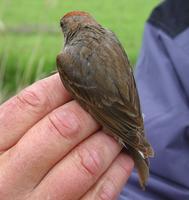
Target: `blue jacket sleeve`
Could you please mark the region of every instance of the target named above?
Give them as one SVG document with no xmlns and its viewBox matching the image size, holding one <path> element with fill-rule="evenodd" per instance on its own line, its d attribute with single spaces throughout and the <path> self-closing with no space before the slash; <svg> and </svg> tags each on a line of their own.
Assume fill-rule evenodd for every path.
<svg viewBox="0 0 189 200">
<path fill-rule="evenodd" d="M 185 29 L 182 29 L 175 34 L 170 35 L 165 29 L 150 22 L 146 22 L 143 43 L 137 65 L 136 72 L 136 80 L 140 98 L 142 110 L 144 114 L 145 131 L 147 136 L 155 151 L 155 157 L 150 160 L 150 176 L 147 187 L 145 192 L 141 190 L 138 185 L 137 174 L 133 172 L 128 183 L 125 187 L 120 196 L 119 200 L 189 200 L 189 30 L 188 25 L 185 24 Z M 187 15 L 189 16 L 189 11 Z"/>
</svg>

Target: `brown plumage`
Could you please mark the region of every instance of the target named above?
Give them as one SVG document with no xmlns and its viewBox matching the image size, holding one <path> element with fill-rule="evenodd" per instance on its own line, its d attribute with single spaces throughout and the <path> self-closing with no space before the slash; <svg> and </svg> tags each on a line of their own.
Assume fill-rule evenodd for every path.
<svg viewBox="0 0 189 200">
<path fill-rule="evenodd" d="M 140 185 L 144 188 L 149 174 L 148 163 L 148 157 L 153 156 L 153 150 L 147 141 L 144 134 L 143 119 L 141 113 L 139 99 L 132 70 L 129 63 L 126 53 L 116 36 L 110 31 L 104 28 L 100 25 L 86 12 L 74 11 L 65 15 L 60 22 L 65 40 L 64 49 L 57 57 L 57 66 L 62 81 L 67 90 L 71 92 L 74 97 L 84 109 L 88 111 L 103 127 L 123 145 L 125 150 L 133 157 L 136 167 L 139 173 L 139 177 Z"/>
</svg>

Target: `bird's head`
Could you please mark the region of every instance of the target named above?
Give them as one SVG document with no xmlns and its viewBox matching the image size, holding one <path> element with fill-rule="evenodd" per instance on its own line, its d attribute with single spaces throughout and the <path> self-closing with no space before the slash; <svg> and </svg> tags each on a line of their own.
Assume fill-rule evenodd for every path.
<svg viewBox="0 0 189 200">
<path fill-rule="evenodd" d="M 98 24 L 95 20 L 89 13 L 81 11 L 73 11 L 66 14 L 62 17 L 60 21 L 60 25 L 62 29 L 63 34 L 64 32 L 64 37 L 67 37 L 67 34 L 71 32 L 73 32 L 78 29 L 77 28 L 82 26 L 85 25 L 98 25 Z"/>
</svg>

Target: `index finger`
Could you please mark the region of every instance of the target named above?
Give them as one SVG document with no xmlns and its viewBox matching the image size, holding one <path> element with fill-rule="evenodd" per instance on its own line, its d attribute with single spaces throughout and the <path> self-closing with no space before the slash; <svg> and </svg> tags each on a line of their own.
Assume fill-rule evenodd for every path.
<svg viewBox="0 0 189 200">
<path fill-rule="evenodd" d="M 64 87 L 60 79 L 58 74 L 54 75 L 39 81 L 28 87 L 12 98 L 0 106 L 0 151 L 4 151 L 14 145 L 23 135 L 23 134 L 37 122 L 51 111 L 61 105 L 69 101 L 71 98 L 69 94 Z"/>
</svg>

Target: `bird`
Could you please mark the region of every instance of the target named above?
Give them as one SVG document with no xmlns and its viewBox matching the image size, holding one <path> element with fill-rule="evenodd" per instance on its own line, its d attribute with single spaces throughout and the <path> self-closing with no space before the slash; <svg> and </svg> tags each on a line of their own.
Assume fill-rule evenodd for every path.
<svg viewBox="0 0 189 200">
<path fill-rule="evenodd" d="M 144 126 L 139 97 L 133 73 L 133 70 L 125 50 L 116 35 L 111 31 L 100 25 L 88 12 L 82 11 L 72 11 L 65 14 L 60 20 L 60 24 L 64 37 L 64 46 L 62 51 L 56 57 L 57 68 L 62 82 L 66 89 L 72 94 L 74 99 L 79 103 L 81 107 L 85 110 L 106 130 L 108 134 L 114 137 L 123 147 L 123 151 L 125 151 L 133 158 L 139 177 L 140 186 L 145 189 L 149 175 L 149 157 L 154 157 L 154 152 L 152 147 L 145 137 Z"/>
</svg>

